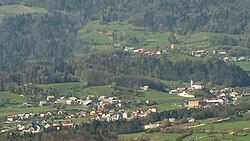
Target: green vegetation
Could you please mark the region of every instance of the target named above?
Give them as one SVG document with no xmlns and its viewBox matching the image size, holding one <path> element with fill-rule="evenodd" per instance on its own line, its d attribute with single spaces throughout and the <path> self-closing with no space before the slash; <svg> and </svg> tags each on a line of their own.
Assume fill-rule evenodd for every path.
<svg viewBox="0 0 250 141">
<path fill-rule="evenodd" d="M 164 49 L 171 46 L 168 42 L 169 33 L 161 33 L 153 32 L 149 31 L 149 30 L 134 26 L 125 22 L 112 22 L 108 24 L 102 24 L 101 25 L 99 21 L 92 21 L 94 22 L 89 22 L 84 26 L 82 30 L 79 31 L 79 38 L 89 44 L 106 45 L 110 45 L 108 46 L 113 47 L 115 43 L 119 43 L 119 44 L 127 46 L 131 46 L 135 45 L 139 48 L 154 48 L 158 46 L 162 49 Z"/>
<path fill-rule="evenodd" d="M 176 109 L 181 108 L 182 104 L 185 99 L 185 98 L 179 96 L 174 94 L 172 95 L 168 93 L 164 93 L 156 91 L 151 90 L 148 92 L 143 93 L 141 97 L 137 97 L 140 99 L 140 98 L 146 100 L 146 99 L 151 100 L 156 100 L 157 102 L 157 107 L 161 110 L 165 110 Z"/>
<path fill-rule="evenodd" d="M 170 47 L 170 43 L 168 41 L 169 35 L 170 37 L 170 32 L 153 32 L 147 29 L 134 26 L 125 22 L 113 22 L 106 24 L 102 24 L 98 21 L 93 21 L 87 23 L 79 32 L 79 38 L 89 44 L 106 45 L 113 47 L 113 44 L 118 43 L 122 45 L 129 46 L 135 46 L 138 48 L 154 49 L 157 47 L 162 50 Z M 180 48 L 184 46 L 186 47 L 190 47 L 193 49 L 207 49 L 211 47 L 209 39 L 216 35 L 216 33 L 204 32 L 197 32 L 184 35 L 180 35 L 178 36 L 182 43 L 174 46 Z M 180 56 L 177 57 L 180 58 Z"/>
<path fill-rule="evenodd" d="M 187 141 L 191 139 L 206 141 L 210 141 L 217 138 L 217 139 L 230 140 L 237 140 L 248 141 L 248 140 L 250 136 L 249 134 L 244 135 L 240 135 L 236 136 L 232 135 L 232 132 L 243 129 L 248 128 L 250 128 L 250 121 L 232 121 L 234 122 L 216 123 L 211 124 L 212 128 L 211 126 L 210 128 L 210 124 L 201 127 L 197 127 L 197 128 L 206 129 L 213 129 L 216 131 L 218 131 L 218 133 L 208 134 L 210 133 L 193 133 L 189 136 L 185 137 L 183 140 Z M 156 140 L 163 141 L 167 140 L 174 141 L 182 134 L 178 133 L 162 133 L 158 132 L 152 133 L 148 133 L 140 132 L 142 133 L 126 134 L 119 135 L 119 139 L 121 140 L 125 140 L 142 139 L 152 139 Z M 223 133 L 222 135 L 222 132 L 224 132 L 226 133 Z M 224 138 L 223 135 L 223 134 L 224 134 Z"/>
<path fill-rule="evenodd" d="M 27 98 L 25 96 L 21 96 L 17 94 L 15 94 L 5 91 L 1 92 L 0 93 L 0 102 L 3 104 L 22 104 L 22 103 L 27 101 Z"/>
<path fill-rule="evenodd" d="M 14 114 L 32 113 L 43 112 L 51 111 L 55 111 L 56 108 L 52 108 L 47 106 L 41 107 L 21 107 L 11 106 L 13 107 L 8 107 L 0 108 L 0 117 L 1 117 Z"/>
<path fill-rule="evenodd" d="M 212 127 L 216 130 L 226 129 L 227 131 L 231 131 L 231 132 L 235 129 L 239 129 L 250 128 L 250 120 L 246 120 L 248 121 L 234 121 L 232 122 L 228 121 L 230 122 L 216 123 L 208 124 L 204 126 L 202 126 L 202 128 L 206 128 L 208 129 Z"/>
<path fill-rule="evenodd" d="M 82 83 L 76 82 L 74 83 L 57 83 L 42 85 L 37 85 L 38 88 L 44 90 L 52 89 L 56 90 L 60 97 L 61 96 L 76 96 L 80 98 L 85 98 L 89 95 L 100 96 L 102 95 L 109 96 L 113 93 L 113 91 L 110 86 L 111 85 L 103 86 L 93 86 L 87 87 Z"/>
<path fill-rule="evenodd" d="M 104 95 L 105 96 L 111 96 L 113 92 L 113 90 L 110 85 L 106 85 L 108 86 L 95 86 L 87 88 L 86 88 L 85 92 L 86 90 L 86 94 L 91 95 L 100 96 Z"/>
<path fill-rule="evenodd" d="M 29 7 L 22 5 L 9 5 L 7 6 L 1 6 L 0 9 L 0 14 L 12 14 L 19 15 L 31 13 L 33 14 L 37 13 L 44 14 L 48 11 L 46 9 L 37 7 Z"/>
<path fill-rule="evenodd" d="M 80 95 L 84 86 L 84 84 L 76 82 L 74 83 L 57 83 L 42 85 L 37 85 L 38 88 L 46 91 L 46 90 L 50 89 L 54 89 L 57 90 L 57 91 L 60 96 L 64 96 L 72 94 L 79 95 Z"/>
<path fill-rule="evenodd" d="M 239 66 L 246 71 L 250 72 L 250 62 L 248 61 L 249 62 L 243 61 L 241 62 L 235 62 L 235 64 Z"/>
<path fill-rule="evenodd" d="M 126 134 L 119 135 L 119 140 L 124 141 L 138 140 L 147 139 L 157 140 L 157 141 L 176 140 L 176 138 L 180 135 L 178 134 L 172 134 L 156 133 L 147 133 L 142 132 L 142 133 Z"/>
<path fill-rule="evenodd" d="M 250 135 L 242 136 L 235 136 L 226 134 L 224 138 L 222 134 L 218 134 L 218 133 L 210 135 L 206 134 L 201 134 L 195 133 L 193 134 L 192 135 L 185 138 L 184 139 L 184 140 L 188 140 L 187 141 L 193 138 L 197 140 L 205 141 L 209 141 L 217 139 L 222 140 L 232 141 L 235 140 L 244 141 L 248 141 L 250 136 Z"/>
</svg>

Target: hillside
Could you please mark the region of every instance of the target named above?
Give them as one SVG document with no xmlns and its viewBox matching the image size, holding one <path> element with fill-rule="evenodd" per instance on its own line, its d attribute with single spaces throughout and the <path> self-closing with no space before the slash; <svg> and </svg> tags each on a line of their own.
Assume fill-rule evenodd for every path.
<svg viewBox="0 0 250 141">
<path fill-rule="evenodd" d="M 0 61 L 0 77 L 1 75 L 0 86 L 1 90 L 9 90 L 16 85 L 26 82 L 31 82 L 37 84 L 42 84 L 60 82 L 74 82 L 82 80 L 92 70 L 94 73 L 87 78 L 92 85 L 109 84 L 116 82 L 123 86 L 122 81 L 116 77 L 120 76 L 127 82 L 129 77 L 129 82 L 135 86 L 142 85 L 140 81 L 144 81 L 160 88 L 166 87 L 166 85 L 158 82 L 165 81 L 176 81 L 189 82 L 190 78 L 199 81 L 211 81 L 216 84 L 230 86 L 234 86 L 239 85 L 244 86 L 249 85 L 249 78 L 245 72 L 231 63 L 220 63 L 223 58 L 230 57 L 248 57 L 250 41 L 248 20 L 249 16 L 248 1 L 225 0 L 219 1 L 193 1 L 185 0 L 179 1 L 167 0 L 153 1 L 149 0 L 143 1 L 139 0 L 131 1 L 115 1 L 111 0 L 103 1 L 98 0 L 88 1 L 56 1 L 50 0 L 46 1 L 34 0 L 2 0 L 0 3 L 0 20 L 2 21 L 0 27 L 0 43 L 2 58 Z M 160 53 L 157 57 L 148 57 L 133 53 L 133 50 L 143 50 L 146 55 L 150 55 Z M 202 57 L 196 57 L 192 54 L 203 49 L 207 53 Z M 100 76 L 98 75 L 109 77 L 102 80 L 92 79 L 92 76 Z M 226 55 L 221 55 L 217 52 L 226 50 Z M 206 61 L 212 62 L 210 66 L 205 65 Z M 245 64 L 241 67 L 247 71 Z M 216 66 L 222 65 L 226 67 L 221 68 Z M 214 72 L 226 72 L 219 74 Z M 102 73 L 97 71 L 102 69 Z M 217 77 L 224 75 L 225 73 L 225 77 Z M 182 68 L 183 72 L 178 70 Z M 118 56 L 118 58 L 110 56 Z"/>
<path fill-rule="evenodd" d="M 50 141 L 59 140 L 63 141 L 94 140 L 112 141 L 121 140 L 243 140 L 249 140 L 250 132 L 250 114 L 249 110 L 250 104 L 250 0 L 0 0 L 0 140 L 23 141 L 29 140 L 36 141 L 46 140 Z"/>
<path fill-rule="evenodd" d="M 16 15 L 29 14 L 29 13 L 32 14 L 36 14 L 40 13 L 41 14 L 45 14 L 47 12 L 46 9 L 37 7 L 30 7 L 22 5 L 7 5 L 5 6 L 1 6 L 0 9 L 0 14 L 7 15 L 12 14 Z"/>
</svg>

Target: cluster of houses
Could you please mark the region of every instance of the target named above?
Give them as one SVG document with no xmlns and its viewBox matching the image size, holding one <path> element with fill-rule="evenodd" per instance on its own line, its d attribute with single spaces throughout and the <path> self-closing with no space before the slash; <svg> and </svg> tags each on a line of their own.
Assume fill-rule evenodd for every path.
<svg viewBox="0 0 250 141">
<path fill-rule="evenodd" d="M 204 57 L 210 54 L 214 54 L 225 55 L 227 54 L 227 51 L 225 50 L 219 50 L 215 51 L 215 50 L 211 52 L 212 51 L 206 50 L 195 50 L 197 51 L 193 51 L 189 54 L 191 54 L 191 56 L 198 57 Z"/>
<path fill-rule="evenodd" d="M 205 50 L 198 50 L 196 51 L 192 51 L 191 54 L 192 56 L 199 57 L 204 57 L 209 54 L 209 51 Z"/>
<path fill-rule="evenodd" d="M 182 87 L 175 89 L 169 91 L 170 94 L 176 94 L 182 97 L 190 98 L 194 98 L 194 95 L 189 94 L 189 92 L 191 92 L 193 90 L 200 90 L 204 88 L 207 84 L 199 82 L 193 82 L 193 80 L 191 80 L 190 85 L 191 86 L 183 87 Z"/>
<path fill-rule="evenodd" d="M 126 120 L 134 120 L 140 117 L 146 117 L 153 113 L 157 112 L 157 109 L 155 108 L 150 108 L 148 109 L 138 109 L 134 111 L 128 112 L 127 113 L 124 109 L 118 110 L 113 110 L 115 109 L 104 111 L 100 111 L 99 109 L 91 111 L 90 114 L 91 120 L 107 121 L 107 122 L 119 120 L 121 119 Z"/>
<path fill-rule="evenodd" d="M 236 89 L 234 88 L 225 88 L 221 89 L 211 89 L 210 92 L 214 97 L 212 98 L 196 99 L 188 100 L 184 105 L 189 108 L 196 108 L 205 107 L 203 108 L 214 106 L 229 104 L 236 104 L 237 99 L 241 96 L 236 91 Z"/>
<path fill-rule="evenodd" d="M 79 118 L 84 118 L 90 122 L 94 120 L 105 121 L 109 122 L 119 120 L 121 119 L 126 120 L 133 120 L 142 117 L 146 117 L 152 113 L 158 112 L 156 108 L 140 109 L 133 111 L 129 111 L 129 112 L 125 110 L 126 106 L 126 102 L 116 97 L 111 97 L 101 96 L 97 97 L 90 94 L 86 99 L 79 99 L 75 97 L 62 97 L 57 99 L 53 96 L 47 96 L 46 100 L 39 101 L 40 106 L 60 104 L 65 105 L 74 105 L 79 104 L 88 106 L 88 109 L 70 110 L 69 111 L 56 109 L 53 111 L 49 112 L 31 113 L 15 114 L 5 117 L 6 124 L 19 123 L 13 128 L 9 128 L 8 132 L 13 130 L 17 131 L 22 134 L 29 133 L 36 133 L 40 132 L 44 130 L 54 129 L 59 130 L 63 128 L 73 128 L 74 124 L 71 120 Z M 145 100 L 145 104 L 151 105 L 153 102 L 149 100 Z M 146 85 L 145 87 L 141 87 L 141 90 L 144 91 L 148 89 Z M 29 124 L 31 121 L 35 121 L 33 120 L 36 119 L 36 123 Z M 26 123 L 29 122 L 27 125 L 21 125 L 21 123 Z"/>
<path fill-rule="evenodd" d="M 29 123 L 25 125 L 18 124 L 15 126 L 14 126 L 12 131 L 16 131 L 15 132 L 20 134 L 21 135 L 28 134 L 32 133 L 33 134 L 41 132 L 45 130 L 48 131 L 54 130 L 58 130 L 74 128 L 78 125 L 76 123 L 72 123 L 72 120 L 62 120 L 46 121 L 45 120 L 41 122 L 36 121 L 32 123 Z"/>
<path fill-rule="evenodd" d="M 223 50 L 213 51 L 211 52 L 207 50 L 195 50 L 197 51 L 193 51 L 189 54 L 191 54 L 191 56 L 197 57 L 201 58 L 199 57 L 204 57 L 210 54 L 218 54 L 223 56 L 227 55 L 226 57 L 223 57 L 223 59 L 225 62 L 234 61 L 232 62 L 243 61 L 250 61 L 250 57 L 248 56 L 241 56 L 237 57 L 233 56 L 228 56 L 227 53 L 227 51 Z"/>
<path fill-rule="evenodd" d="M 1 132 L 15 131 L 19 133 L 19 134 L 32 133 L 38 133 L 43 131 L 44 130 L 55 130 L 68 129 L 73 127 L 77 124 L 72 122 L 73 117 L 74 118 L 81 118 L 86 116 L 87 112 L 82 110 L 76 111 L 68 111 L 56 110 L 52 112 L 50 112 L 30 113 L 10 115 L 6 117 L 6 123 L 10 125 L 12 124 L 10 123 L 14 123 L 14 126 L 10 128 L 2 130 Z"/>
<path fill-rule="evenodd" d="M 124 50 L 126 52 L 128 52 L 136 54 L 142 54 L 151 56 L 164 54 L 168 52 L 168 50 L 161 50 L 163 51 L 157 50 L 159 51 L 152 50 L 141 48 L 137 49 L 133 47 L 125 47 Z"/>
<path fill-rule="evenodd" d="M 192 108 L 208 107 L 226 104 L 236 104 L 238 97 L 240 97 L 236 89 L 234 88 L 225 88 L 219 89 L 213 88 L 215 89 L 210 89 L 206 86 L 210 85 L 208 83 L 194 82 L 191 79 L 190 86 L 181 88 L 174 89 L 169 92 L 171 94 L 176 94 L 183 97 L 190 98 L 191 98 L 191 100 L 187 100 L 184 104 L 185 107 Z M 208 89 L 210 94 L 213 96 L 211 98 L 207 98 L 205 97 L 201 99 L 196 99 L 194 95 L 192 94 L 191 94 L 193 90 L 201 90 L 205 88 Z"/>
<path fill-rule="evenodd" d="M 246 56 L 242 56 L 238 57 L 225 57 L 222 59 L 226 62 L 231 61 L 235 62 L 240 61 L 250 61 L 250 57 Z"/>
<path fill-rule="evenodd" d="M 116 97 L 111 97 L 101 96 L 98 98 L 93 97 L 91 98 L 86 98 L 94 103 L 89 103 L 89 107 L 91 110 L 89 113 L 91 121 L 92 120 L 97 120 L 110 122 L 108 121 L 115 121 L 120 119 L 131 120 L 137 119 L 139 117 L 145 117 L 151 114 L 152 113 L 157 112 L 157 109 L 155 108 L 151 108 L 144 110 L 143 109 L 134 111 L 128 112 L 125 110 L 126 106 L 127 103 L 123 100 L 119 99 Z M 145 103 L 149 105 L 153 104 L 151 103 L 153 102 L 149 100 L 145 100 Z M 148 87 L 142 87 L 142 90 L 144 90 L 148 89 Z"/>
</svg>

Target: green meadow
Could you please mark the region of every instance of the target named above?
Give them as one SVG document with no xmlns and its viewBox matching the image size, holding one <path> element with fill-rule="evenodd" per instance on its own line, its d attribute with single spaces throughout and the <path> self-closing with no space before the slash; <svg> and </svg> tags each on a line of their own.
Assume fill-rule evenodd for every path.
<svg viewBox="0 0 250 141">
<path fill-rule="evenodd" d="M 22 103 L 27 101 L 27 98 L 23 96 L 16 94 L 15 94 L 5 91 L 1 92 L 0 93 L 0 102 L 7 104 L 22 104 Z"/>
<path fill-rule="evenodd" d="M 0 9 L 0 14 L 12 14 L 19 15 L 31 13 L 32 14 L 37 14 L 35 13 L 43 14 L 47 12 L 46 9 L 37 7 L 30 7 L 22 5 L 9 5 L 5 6 L 1 6 Z"/>
<path fill-rule="evenodd" d="M 240 62 L 235 62 L 235 64 L 242 68 L 244 70 L 248 72 L 250 72 L 250 62 L 248 61 L 242 61 Z"/>
</svg>

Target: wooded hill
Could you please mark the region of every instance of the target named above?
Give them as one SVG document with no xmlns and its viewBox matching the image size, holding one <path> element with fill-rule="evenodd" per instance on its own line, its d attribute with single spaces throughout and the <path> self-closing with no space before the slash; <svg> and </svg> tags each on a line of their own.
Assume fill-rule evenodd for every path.
<svg viewBox="0 0 250 141">
<path fill-rule="evenodd" d="M 7 90 L 23 82 L 42 83 L 64 82 L 77 81 L 88 74 L 89 70 L 94 70 L 91 75 L 87 75 L 90 84 L 97 85 L 111 83 L 117 83 L 121 85 L 142 85 L 141 81 L 133 81 L 136 80 L 142 80 L 151 83 L 163 85 L 159 83 L 159 79 L 188 81 L 191 79 L 202 81 L 211 81 L 216 84 L 220 84 L 228 86 L 241 86 L 250 85 L 250 78 L 243 70 L 235 66 L 219 61 L 214 61 L 210 60 L 206 62 L 189 60 L 179 62 L 175 62 L 162 57 L 156 58 L 152 57 L 127 55 L 120 52 L 114 51 L 110 53 L 99 54 L 88 52 L 89 44 L 79 39 L 78 32 L 88 21 L 97 20 L 104 24 L 114 21 L 120 21 L 127 22 L 132 24 L 154 32 L 162 32 L 169 31 L 184 35 L 191 32 L 204 31 L 220 33 L 239 34 L 245 33 L 248 26 L 250 1 L 246 0 L 183 0 L 126 0 L 122 1 L 112 0 L 8 0 L 0 0 L 0 37 L 0 90 Z M 12 5 L 24 5 L 28 7 L 44 9 L 43 12 L 25 12 L 21 11 L 7 12 L 5 7 Z M 248 48 L 250 43 L 248 38 L 244 38 L 244 47 Z M 97 80 L 91 79 L 97 74 L 103 80 Z M 79 56 L 75 56 L 76 53 L 82 54 Z M 115 53 L 118 57 L 112 57 Z M 99 72 L 94 75 L 93 72 Z"/>
<path fill-rule="evenodd" d="M 190 31 L 207 31 L 225 33 L 239 34 L 244 32 L 247 21 L 250 17 L 249 10 L 250 2 L 247 0 L 219 0 L 221 1 L 213 0 L 158 0 L 127 0 L 123 1 L 111 0 L 41 0 L 0 0 L 1 5 L 20 4 L 29 6 L 42 7 L 50 11 L 59 10 L 65 11 L 65 12 L 78 14 L 82 20 L 100 20 L 106 23 L 113 21 L 127 21 L 138 26 L 148 27 L 154 31 L 169 31 L 178 30 L 183 33 Z"/>
</svg>

